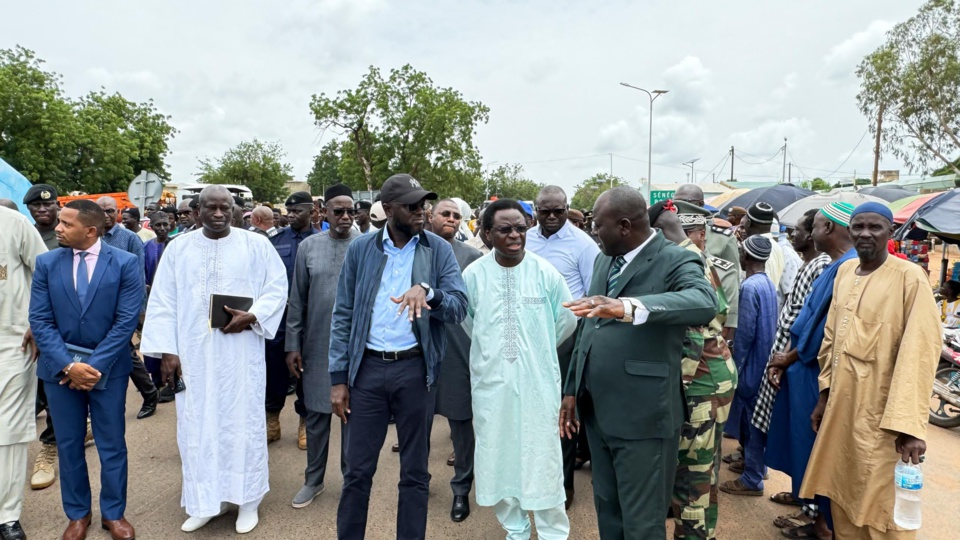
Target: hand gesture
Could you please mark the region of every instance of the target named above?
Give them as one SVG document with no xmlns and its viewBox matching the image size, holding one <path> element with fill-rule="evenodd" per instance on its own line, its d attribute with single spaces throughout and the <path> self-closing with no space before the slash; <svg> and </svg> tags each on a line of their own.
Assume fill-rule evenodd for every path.
<svg viewBox="0 0 960 540">
<path fill-rule="evenodd" d="M 226 334 L 237 333 L 250 329 L 251 325 L 257 322 L 257 320 L 255 315 L 251 313 L 233 309 L 228 306 L 224 306 L 224 310 L 232 315 L 232 319 L 221 331 Z"/>
<path fill-rule="evenodd" d="M 161 382 L 165 384 L 172 389 L 176 386 L 175 381 L 177 377 L 181 375 L 181 364 L 179 356 L 171 354 L 162 354 L 161 361 Z"/>
<path fill-rule="evenodd" d="M 576 317 L 611 319 L 619 319 L 624 317 L 624 306 L 622 300 L 601 296 L 583 297 L 573 301 L 563 303 L 563 306 L 571 310 Z"/>
<path fill-rule="evenodd" d="M 34 363 L 38 358 L 39 354 L 39 350 L 33 337 L 32 330 L 28 328 L 23 337 L 22 343 L 20 348 L 21 352 L 26 352 L 27 347 L 31 347 L 30 359 Z"/>
<path fill-rule="evenodd" d="M 906 463 L 918 464 L 922 462 L 926 449 L 925 441 L 909 435 L 900 433 L 895 441 L 895 447 L 897 452 L 901 454 L 901 460 Z"/>
<path fill-rule="evenodd" d="M 422 309 L 430 310 L 426 300 L 426 292 L 424 288 L 419 285 L 414 285 L 400 297 L 391 297 L 390 300 L 399 305 L 397 316 L 401 316 L 406 310 L 408 313 L 408 318 L 410 322 L 414 322 L 414 317 L 421 318 Z"/>
<path fill-rule="evenodd" d="M 769 382 L 775 389 L 779 390 L 782 378 L 784 373 L 784 369 L 776 366 L 772 363 L 767 366 L 767 377 Z"/>
<path fill-rule="evenodd" d="M 303 371 L 303 360 L 300 352 L 288 352 L 285 359 L 288 369 L 293 376 L 299 379 Z"/>
<path fill-rule="evenodd" d="M 102 375 L 98 370 L 87 364 L 75 362 L 69 370 L 68 374 L 61 380 L 60 385 L 69 384 L 69 388 L 76 390 L 80 390 L 87 391 L 92 390 L 99 381 Z"/>
<path fill-rule="evenodd" d="M 565 437 L 571 440 L 575 438 L 580 426 L 575 414 L 576 402 L 575 397 L 571 396 L 565 396 L 562 401 L 560 410 L 559 421 L 559 426 L 561 437 Z"/>
<path fill-rule="evenodd" d="M 348 416 L 350 412 L 349 403 L 349 391 L 346 384 L 338 384 L 332 386 L 331 393 L 331 401 L 333 413 L 340 418 L 344 426 L 347 422 Z"/>
</svg>

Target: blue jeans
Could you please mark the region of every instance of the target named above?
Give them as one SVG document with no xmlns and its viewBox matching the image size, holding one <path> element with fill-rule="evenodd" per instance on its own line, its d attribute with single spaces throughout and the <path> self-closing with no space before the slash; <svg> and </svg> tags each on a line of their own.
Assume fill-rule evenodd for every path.
<svg viewBox="0 0 960 540">
<path fill-rule="evenodd" d="M 764 464 L 764 460 L 766 441 L 766 434 L 753 426 L 750 420 L 754 411 L 752 406 L 745 406 L 740 419 L 740 442 L 743 447 L 744 465 L 744 471 L 740 478 L 740 482 L 748 489 L 757 490 L 764 490 L 763 478 L 766 473 L 766 468 Z"/>
</svg>

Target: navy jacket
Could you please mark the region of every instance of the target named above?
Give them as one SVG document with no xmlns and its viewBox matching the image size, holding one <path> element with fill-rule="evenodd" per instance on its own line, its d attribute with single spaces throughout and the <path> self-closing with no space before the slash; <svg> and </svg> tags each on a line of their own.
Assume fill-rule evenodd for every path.
<svg viewBox="0 0 960 540">
<path fill-rule="evenodd" d="M 137 326 L 144 295 L 143 266 L 136 256 L 101 242 L 101 249 L 83 307 L 79 301 L 74 284 L 72 248 L 59 248 L 38 256 L 32 284 L 29 314 L 29 321 L 40 355 L 37 370 L 38 377 L 45 381 L 56 382 L 60 380 L 57 376 L 72 360 L 66 349 L 66 343 L 93 350 L 88 362 L 106 378 L 127 377 L 132 369 L 130 341 Z"/>
<path fill-rule="evenodd" d="M 380 232 L 361 236 L 350 244 L 340 273 L 331 329 L 329 363 L 332 385 L 345 384 L 352 386 L 361 363 L 369 334 L 373 308 L 387 258 L 383 248 L 384 227 Z M 431 386 L 435 383 L 439 365 L 445 352 L 446 342 L 444 322 L 459 323 L 465 318 L 467 303 L 465 287 L 457 261 L 449 243 L 433 233 L 422 231 L 415 250 L 411 285 L 426 282 L 434 291 L 434 298 L 428 303 L 432 310 L 414 322 L 414 334 L 423 353 L 427 369 L 426 385 Z"/>
</svg>

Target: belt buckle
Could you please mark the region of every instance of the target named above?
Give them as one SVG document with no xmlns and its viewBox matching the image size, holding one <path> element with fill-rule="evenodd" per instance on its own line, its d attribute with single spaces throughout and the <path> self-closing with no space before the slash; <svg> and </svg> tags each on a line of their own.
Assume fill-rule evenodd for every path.
<svg viewBox="0 0 960 540">
<path fill-rule="evenodd" d="M 383 360 L 389 362 L 394 362 L 399 360 L 399 351 L 383 351 Z M 392 355 L 392 358 L 388 356 L 388 355 Z"/>
</svg>

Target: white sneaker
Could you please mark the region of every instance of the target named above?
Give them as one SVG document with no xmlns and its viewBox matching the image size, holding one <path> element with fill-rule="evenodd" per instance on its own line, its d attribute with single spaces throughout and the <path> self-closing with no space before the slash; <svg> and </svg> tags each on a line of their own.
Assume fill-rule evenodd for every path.
<svg viewBox="0 0 960 540">
<path fill-rule="evenodd" d="M 226 513 L 229 507 L 226 503 L 222 503 L 220 513 L 215 516 L 203 518 L 190 517 L 185 521 L 181 527 L 182 532 L 193 532 L 203 527 L 213 519 L 213 518 L 221 516 Z"/>
<path fill-rule="evenodd" d="M 239 511 L 236 523 L 236 533 L 243 534 L 251 532 L 258 524 L 259 519 L 258 516 L 258 510 L 256 509 L 250 511 L 246 511 L 241 508 Z"/>
</svg>

